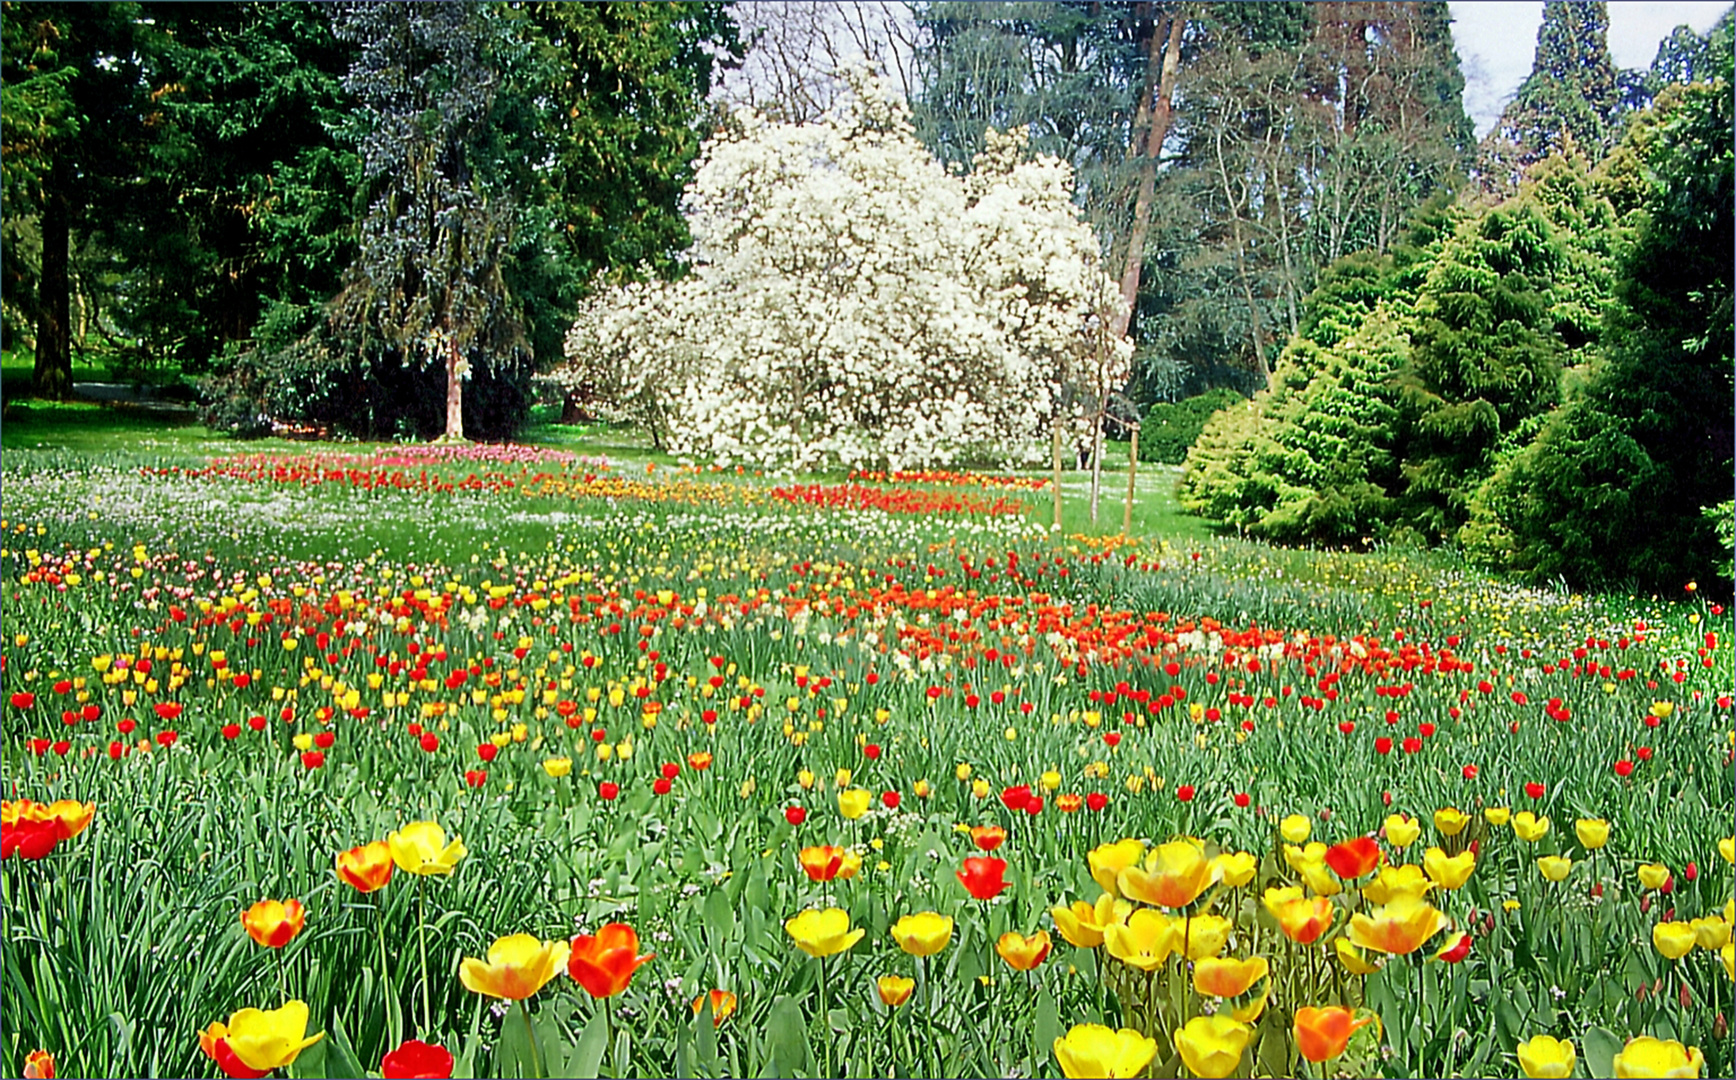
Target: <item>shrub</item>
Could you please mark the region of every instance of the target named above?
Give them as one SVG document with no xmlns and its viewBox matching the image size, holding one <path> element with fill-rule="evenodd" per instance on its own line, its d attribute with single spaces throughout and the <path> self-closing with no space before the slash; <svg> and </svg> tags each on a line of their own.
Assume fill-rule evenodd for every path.
<svg viewBox="0 0 1736 1080">
<path fill-rule="evenodd" d="M 1140 424 L 1140 460 L 1175 465 L 1182 463 L 1209 419 L 1220 410 L 1246 400 L 1243 395 L 1230 388 L 1220 388 L 1173 403 L 1158 403 L 1151 406 Z"/>
</svg>

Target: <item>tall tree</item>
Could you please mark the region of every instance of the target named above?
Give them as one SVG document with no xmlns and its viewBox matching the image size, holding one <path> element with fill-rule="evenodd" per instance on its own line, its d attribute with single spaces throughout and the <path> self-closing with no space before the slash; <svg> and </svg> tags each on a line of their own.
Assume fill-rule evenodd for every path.
<svg viewBox="0 0 1736 1080">
<path fill-rule="evenodd" d="M 1620 81 L 1607 45 L 1608 13 L 1605 0 L 1546 0 L 1531 71 L 1480 148 L 1478 175 L 1485 189 L 1506 194 L 1516 190 L 1524 170 L 1563 146 L 1569 136 L 1595 161 L 1602 158 L 1618 139 L 1622 97 Z"/>
<path fill-rule="evenodd" d="M 917 57 L 921 88 L 914 103 L 918 132 L 940 158 L 963 167 L 981 151 L 987 128 L 1030 127 L 1034 147 L 1071 163 L 1079 178 L 1078 197 L 1102 241 L 1120 284 L 1124 305 L 1112 328 L 1116 336 L 1126 336 L 1144 272 L 1155 206 L 1154 189 L 1163 150 L 1170 136 L 1177 79 L 1184 62 L 1183 42 L 1194 6 L 1181 3 L 1089 3 L 1001 4 L 933 3 L 917 14 L 929 38 Z"/>
<path fill-rule="evenodd" d="M 34 391 L 40 397 L 65 398 L 71 395 L 70 250 L 75 232 L 113 230 L 142 209 L 147 194 L 127 191 L 141 146 L 150 138 L 154 110 L 142 78 L 141 58 L 149 54 L 153 35 L 136 21 L 136 4 L 7 3 L 4 10 L 6 33 L 4 125 L 6 215 L 36 216 L 41 245 L 37 283 Z"/>
<path fill-rule="evenodd" d="M 1297 332 L 1318 268 L 1357 250 L 1384 251 L 1396 240 L 1410 211 L 1457 178 L 1471 137 L 1461 104 L 1462 82 L 1443 3 L 1359 3 L 1212 5 L 1190 33 L 1195 58 L 1183 71 L 1174 151 L 1159 188 L 1167 234 L 1155 284 L 1145 299 L 1149 316 L 1148 357 L 1222 366 L 1231 361 L 1253 370 L 1261 384 L 1284 340 Z"/>
<path fill-rule="evenodd" d="M 475 368 L 512 374 L 530 361 L 520 304 L 502 276 L 518 208 L 511 162 L 541 159 L 546 149 L 529 138 L 515 144 L 495 113 L 506 69 L 519 49 L 496 13 L 480 5 L 409 2 L 355 5 L 342 10 L 335 28 L 340 39 L 356 43 L 359 53 L 344 84 L 363 108 L 367 129 L 361 141 L 367 212 L 362 222 L 358 257 L 334 306 L 334 324 L 375 364 L 444 369 L 444 438 L 464 439 L 463 384 Z"/>
<path fill-rule="evenodd" d="M 1736 225 L 1736 155 L 1732 149 L 1732 54 L 1729 34 L 1714 35 L 1704 81 L 1667 91 L 1624 146 L 1645 159 L 1648 184 L 1644 225 L 1620 264 L 1616 293 L 1602 333 L 1600 354 L 1563 408 L 1550 415 L 1536 440 L 1511 456 L 1479 492 L 1463 539 L 1478 553 L 1533 579 L 1677 588 L 1698 576 L 1728 575 L 1734 445 L 1729 402 L 1736 391 L 1731 345 L 1733 318 L 1729 242 Z"/>
</svg>

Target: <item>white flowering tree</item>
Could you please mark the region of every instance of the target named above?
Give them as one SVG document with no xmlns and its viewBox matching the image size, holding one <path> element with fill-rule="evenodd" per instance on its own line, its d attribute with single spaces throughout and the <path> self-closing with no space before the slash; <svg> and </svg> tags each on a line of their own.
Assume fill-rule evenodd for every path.
<svg viewBox="0 0 1736 1080">
<path fill-rule="evenodd" d="M 904 104 L 876 79 L 853 78 L 855 91 L 814 124 L 777 124 L 747 113 L 707 145 L 685 205 L 694 241 L 689 275 L 674 283 L 635 283 L 603 291 L 582 311 L 567 339 L 563 380 L 640 419 L 677 455 L 794 471 L 830 464 L 900 468 L 951 464 L 966 456 L 1011 461 L 1039 458 L 1058 412 L 1081 433 L 1097 420 L 1093 404 L 1126 379 L 1131 346 L 1100 331 L 1121 304 L 1116 284 L 1100 267 L 1098 245 L 1071 200 L 1072 171 L 1054 158 L 1026 160 L 1023 133 L 993 136 L 969 175 L 948 174 L 913 136 Z"/>
</svg>

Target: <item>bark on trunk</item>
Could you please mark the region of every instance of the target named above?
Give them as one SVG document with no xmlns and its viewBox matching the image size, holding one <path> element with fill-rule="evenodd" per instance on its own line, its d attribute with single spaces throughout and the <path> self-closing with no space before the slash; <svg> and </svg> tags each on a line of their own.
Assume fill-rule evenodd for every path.
<svg viewBox="0 0 1736 1080">
<path fill-rule="evenodd" d="M 449 340 L 446 368 L 446 428 L 443 438 L 447 441 L 464 441 L 462 408 L 462 377 L 459 352 L 455 341 Z"/>
<path fill-rule="evenodd" d="M 1159 35 L 1154 33 L 1149 48 L 1145 96 L 1150 97 L 1154 75 L 1157 82 L 1155 97 L 1149 104 L 1150 121 L 1146 131 L 1133 219 L 1120 284 L 1122 307 L 1111 324 L 1114 338 L 1125 337 L 1129 329 L 1142 273 L 1144 249 L 1150 226 L 1151 207 L 1155 193 L 1155 173 L 1157 160 L 1171 121 L 1171 103 L 1179 62 L 1179 49 L 1186 18 L 1185 8 L 1172 16 L 1160 68 L 1158 45 Z M 1140 112 L 1145 113 L 1148 101 L 1142 97 Z"/>
<path fill-rule="evenodd" d="M 72 397 L 69 294 L 70 199 L 66 187 L 68 176 L 64 166 L 56 166 L 49 179 L 50 188 L 41 222 L 42 249 L 33 391 L 35 397 L 56 400 L 66 400 Z"/>
</svg>

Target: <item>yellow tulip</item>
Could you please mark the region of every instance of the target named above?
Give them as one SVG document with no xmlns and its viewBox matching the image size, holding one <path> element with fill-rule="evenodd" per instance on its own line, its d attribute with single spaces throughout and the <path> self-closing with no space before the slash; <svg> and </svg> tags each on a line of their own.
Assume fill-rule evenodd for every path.
<svg viewBox="0 0 1736 1080">
<path fill-rule="evenodd" d="M 1718 850 L 1721 857 L 1728 863 L 1736 864 L 1736 837 L 1726 837 L 1718 841 Z"/>
<path fill-rule="evenodd" d="M 301 1051 L 323 1038 L 323 1033 L 306 1038 L 308 1006 L 300 1000 L 290 1000 L 277 1010 L 242 1009 L 230 1016 L 224 1037 L 231 1051 L 249 1068 L 262 1071 L 285 1068 L 294 1062 Z"/>
<path fill-rule="evenodd" d="M 1727 972 L 1727 976 L 1736 983 L 1736 942 L 1728 941 L 1719 950 L 1720 959 Z"/>
<path fill-rule="evenodd" d="M 932 912 L 925 912 L 901 917 L 891 928 L 891 934 L 905 952 L 918 958 L 933 956 L 942 950 L 949 942 L 953 931 L 954 919 Z"/>
<path fill-rule="evenodd" d="M 1066 1036 L 1055 1040 L 1052 1049 L 1064 1075 L 1069 1078 L 1130 1078 L 1140 1075 L 1155 1055 L 1157 1047 L 1156 1041 L 1131 1029 L 1113 1030 L 1103 1025 L 1079 1024 L 1070 1029 Z"/>
<path fill-rule="evenodd" d="M 1558 883 L 1566 879 L 1573 866 L 1572 860 L 1559 856 L 1543 856 L 1536 861 L 1540 872 L 1547 881 Z"/>
<path fill-rule="evenodd" d="M 573 762 L 569 757 L 544 759 L 542 766 L 547 775 L 553 778 L 561 778 L 570 774 Z"/>
<path fill-rule="evenodd" d="M 455 866 L 467 853 L 460 836 L 448 843 L 443 829 L 435 821 L 412 823 L 388 835 L 387 841 L 394 863 L 400 871 L 415 875 L 444 875 L 452 873 Z"/>
<path fill-rule="evenodd" d="M 1129 838 L 1112 843 L 1101 844 L 1088 853 L 1087 860 L 1092 877 L 1106 892 L 1115 897 L 1121 896 L 1118 886 L 1118 877 L 1121 871 L 1138 863 L 1145 853 L 1145 846 L 1142 841 Z"/>
<path fill-rule="evenodd" d="M 460 980 L 467 989 L 482 995 L 517 1001 L 531 997 L 559 973 L 568 960 L 570 947 L 567 941 L 543 941 L 528 932 L 498 938 L 489 948 L 486 961 L 466 957 L 460 966 Z"/>
<path fill-rule="evenodd" d="M 813 957 L 821 958 L 845 951 L 854 946 L 866 933 L 862 928 L 851 929 L 848 913 L 840 908 L 806 910 L 785 923 L 785 929 L 801 950 Z"/>
<path fill-rule="evenodd" d="M 1695 930 L 1697 947 L 1711 951 L 1716 951 L 1733 938 L 1731 924 L 1715 915 L 1691 920 L 1690 924 Z"/>
<path fill-rule="evenodd" d="M 1336 954 L 1341 964 L 1351 975 L 1367 975 L 1379 970 L 1382 961 L 1378 958 L 1371 961 L 1366 953 L 1342 936 L 1332 939 Z"/>
<path fill-rule="evenodd" d="M 1309 864 L 1323 865 L 1327 846 L 1320 842 L 1310 842 L 1305 847 L 1296 845 L 1284 845 L 1283 856 L 1287 865 L 1293 870 L 1299 873 Z"/>
<path fill-rule="evenodd" d="M 1660 889 L 1669 880 L 1671 875 L 1668 867 L 1662 864 L 1641 864 L 1637 870 L 1637 875 L 1640 882 L 1645 889 L 1652 890 Z"/>
<path fill-rule="evenodd" d="M 1602 848 L 1608 841 L 1611 826 L 1606 819 L 1577 819 L 1575 826 L 1576 835 L 1585 850 L 1596 850 Z"/>
<path fill-rule="evenodd" d="M 1437 830 L 1444 836 L 1451 837 L 1458 835 L 1465 828 L 1469 821 L 1469 817 L 1455 807 L 1447 807 L 1436 811 L 1433 816 L 1433 822 Z"/>
<path fill-rule="evenodd" d="M 1252 854 L 1244 852 L 1220 854 L 1212 859 L 1213 871 L 1227 887 L 1241 887 L 1251 882 L 1258 868 L 1258 861 Z"/>
<path fill-rule="evenodd" d="M 869 808 L 872 798 L 869 791 L 857 788 L 843 790 L 838 793 L 837 800 L 840 813 L 847 819 L 854 820 L 861 818 Z"/>
<path fill-rule="evenodd" d="M 1192 904 L 1215 879 L 1213 864 L 1204 854 L 1200 843 L 1189 837 L 1160 845 L 1146 856 L 1144 868 L 1129 866 L 1120 872 L 1117 881 L 1121 894 L 1130 899 L 1171 909 L 1180 909 Z"/>
<path fill-rule="evenodd" d="M 1243 1054 L 1252 1036 L 1252 1028 L 1224 1015 L 1196 1016 L 1174 1035 L 1174 1041 L 1185 1065 L 1195 1076 L 1203 1078 L 1222 1078 L 1231 1076 L 1238 1070 Z"/>
<path fill-rule="evenodd" d="M 1447 917 L 1427 902 L 1407 897 L 1396 900 L 1369 913 L 1358 913 L 1351 918 L 1347 933 L 1352 943 L 1360 947 L 1395 955 L 1409 955 L 1447 926 Z"/>
<path fill-rule="evenodd" d="M 1384 823 L 1386 838 L 1395 848 L 1403 849 L 1407 847 L 1419 837 L 1422 828 L 1416 820 L 1395 814 L 1387 817 Z"/>
<path fill-rule="evenodd" d="M 1108 926 L 1105 930 L 1105 946 L 1110 955 L 1144 971 L 1155 971 L 1182 945 L 1180 923 L 1156 909 L 1142 908 L 1132 912 L 1126 923 Z"/>
<path fill-rule="evenodd" d="M 1407 864 L 1395 866 L 1391 865 L 1382 867 L 1377 877 L 1363 888 L 1364 898 L 1374 905 L 1384 905 L 1402 896 L 1420 899 L 1437 884 L 1428 878 L 1421 867 Z"/>
<path fill-rule="evenodd" d="M 1529 811 L 1522 811 L 1513 818 L 1513 828 L 1516 835 L 1525 842 L 1535 842 L 1543 838 L 1550 831 L 1550 819 L 1546 817 L 1538 817 Z"/>
<path fill-rule="evenodd" d="M 1223 951 L 1234 928 L 1230 920 L 1216 915 L 1197 915 L 1182 921 L 1180 931 L 1187 959 L 1197 961 L 1216 956 Z"/>
<path fill-rule="evenodd" d="M 1613 1063 L 1615 1078 L 1698 1078 L 1705 1063 L 1700 1048 L 1687 1048 L 1677 1041 L 1663 1041 L 1650 1036 L 1641 1036 L 1628 1041 L 1624 1049 L 1615 1055 Z"/>
<path fill-rule="evenodd" d="M 1301 844 L 1308 840 L 1311 834 L 1311 823 L 1307 817 L 1299 814 L 1292 814 L 1283 819 L 1279 827 L 1280 833 L 1284 840 L 1292 844 Z"/>
<path fill-rule="evenodd" d="M 1051 909 L 1051 915 L 1057 929 L 1066 941 L 1080 948 L 1095 948 L 1103 944 L 1105 926 L 1113 919 L 1113 909 L 1116 897 L 1104 893 L 1098 904 L 1092 905 L 1082 900 L 1076 901 L 1069 907 L 1056 907 Z"/>
<path fill-rule="evenodd" d="M 1539 1035 L 1517 1046 L 1518 1061 L 1523 1074 L 1530 1078 L 1566 1078 L 1572 1076 L 1576 1060 L 1576 1052 L 1572 1044 L 1546 1035 Z"/>
<path fill-rule="evenodd" d="M 1653 944 L 1657 951 L 1668 959 L 1676 960 L 1681 958 L 1694 949 L 1697 942 L 1697 933 L 1690 924 L 1678 922 L 1665 922 L 1654 925 L 1652 936 Z"/>
<path fill-rule="evenodd" d="M 1485 821 L 1492 827 L 1500 827 L 1508 825 L 1511 813 L 1510 808 L 1504 807 L 1491 807 L 1484 810 Z"/>
<path fill-rule="evenodd" d="M 1450 858 L 1441 848 L 1431 846 L 1425 854 L 1423 866 L 1428 876 L 1444 889 L 1451 891 L 1461 888 L 1468 880 L 1475 868 L 1475 855 L 1468 850 Z"/>
</svg>

